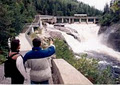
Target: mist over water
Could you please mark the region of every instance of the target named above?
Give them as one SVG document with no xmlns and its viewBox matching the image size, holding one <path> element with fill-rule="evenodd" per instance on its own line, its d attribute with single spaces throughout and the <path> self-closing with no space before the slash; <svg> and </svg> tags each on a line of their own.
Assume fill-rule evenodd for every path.
<svg viewBox="0 0 120 85">
<path fill-rule="evenodd" d="M 110 42 L 107 43 L 107 39 L 110 33 L 114 32 L 114 30 L 113 29 L 109 29 L 105 33 L 103 33 L 104 34 L 98 35 L 98 32 L 100 28 L 101 27 L 95 24 L 78 24 L 77 23 L 76 24 L 74 23 L 74 24 L 65 24 L 65 28 L 68 28 L 68 29 L 73 29 L 73 30 L 71 30 L 71 33 L 77 36 L 78 38 L 80 38 L 80 41 L 76 39 L 75 37 L 73 37 L 73 36 L 66 33 L 66 32 L 61 31 L 57 29 L 54 29 L 54 30 L 52 29 L 53 31 L 61 32 L 64 37 L 68 45 L 69 45 L 70 48 L 73 50 L 74 53 L 76 54 L 83 54 L 83 53 L 87 53 L 89 57 L 92 57 L 100 60 L 100 61 L 105 61 L 111 64 L 114 64 L 114 65 L 119 65 L 120 63 L 119 62 L 120 62 L 120 52 L 115 51 L 114 49 L 107 46 L 108 43 Z M 49 24 L 47 25 L 48 26 L 48 28 L 54 28 L 54 26 L 53 25 L 49 25 Z M 74 32 L 73 30 L 75 30 Z M 76 33 L 75 31 L 77 31 Z M 63 28 L 64 29 L 64 28 Z M 76 56 L 77 56 L 77 55 Z M 117 60 L 117 61 L 116 61 Z"/>
<path fill-rule="evenodd" d="M 116 51 L 109 47 L 108 47 L 104 44 L 103 43 L 101 39 L 102 39 L 100 34 L 99 36 L 98 33 L 98 32 L 100 28 L 101 27 L 95 24 L 67 24 L 64 26 L 72 29 L 75 29 L 78 33 L 78 37 L 79 37 L 81 41 L 79 41 L 72 36 L 69 35 L 65 33 L 63 33 L 64 38 L 65 36 L 66 41 L 73 51 L 73 52 L 78 54 L 82 53 L 86 53 L 89 54 L 89 55 L 99 59 L 106 60 L 112 59 L 119 60 L 120 62 L 120 53 Z"/>
</svg>

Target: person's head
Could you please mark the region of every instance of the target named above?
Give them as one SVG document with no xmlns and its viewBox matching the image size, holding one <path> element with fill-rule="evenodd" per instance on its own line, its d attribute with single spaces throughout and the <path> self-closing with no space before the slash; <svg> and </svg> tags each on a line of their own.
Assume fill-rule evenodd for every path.
<svg viewBox="0 0 120 85">
<path fill-rule="evenodd" d="M 11 41 L 11 51 L 14 52 L 18 52 L 20 48 L 20 43 L 19 39 L 15 39 Z"/>
<path fill-rule="evenodd" d="M 37 47 L 41 46 L 41 40 L 39 38 L 35 38 L 34 40 L 33 38 L 32 44 L 33 42 L 33 47 Z"/>
</svg>

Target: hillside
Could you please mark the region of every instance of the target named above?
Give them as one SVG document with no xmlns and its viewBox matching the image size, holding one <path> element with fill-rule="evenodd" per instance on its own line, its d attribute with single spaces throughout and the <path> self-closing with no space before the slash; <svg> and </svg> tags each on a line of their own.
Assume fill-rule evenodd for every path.
<svg viewBox="0 0 120 85">
<path fill-rule="evenodd" d="M 35 6 L 38 13 L 48 15 L 55 15 L 59 16 L 57 15 L 64 16 L 72 16 L 77 13 L 81 14 L 85 14 L 84 13 L 89 15 L 90 16 L 97 16 L 102 14 L 102 12 L 98 10 L 93 7 L 91 7 L 88 5 L 81 2 L 79 2 L 76 0 L 35 0 L 34 3 L 35 1 Z"/>
</svg>

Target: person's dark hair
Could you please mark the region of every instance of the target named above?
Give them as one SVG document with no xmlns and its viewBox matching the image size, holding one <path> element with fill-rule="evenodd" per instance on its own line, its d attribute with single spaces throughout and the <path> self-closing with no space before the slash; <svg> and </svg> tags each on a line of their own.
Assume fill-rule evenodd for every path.
<svg viewBox="0 0 120 85">
<path fill-rule="evenodd" d="M 41 44 L 41 40 L 39 38 L 35 38 L 35 40 L 34 38 L 32 42 L 34 47 L 39 47 Z"/>
<path fill-rule="evenodd" d="M 18 52 L 19 51 L 18 48 L 20 44 L 20 43 L 19 39 L 15 39 L 11 41 L 11 51 L 14 52 Z"/>
</svg>

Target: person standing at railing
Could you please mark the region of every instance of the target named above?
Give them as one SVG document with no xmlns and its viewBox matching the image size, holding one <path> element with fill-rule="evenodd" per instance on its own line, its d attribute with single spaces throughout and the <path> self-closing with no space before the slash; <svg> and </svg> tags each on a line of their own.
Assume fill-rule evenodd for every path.
<svg viewBox="0 0 120 85">
<path fill-rule="evenodd" d="M 50 77 L 51 79 L 51 70 L 47 56 L 48 57 L 49 57 L 55 53 L 55 45 L 54 47 L 53 42 L 54 41 L 50 40 L 50 45 L 47 49 L 43 50 L 40 46 L 41 46 L 41 40 L 37 38 L 35 38 L 34 40 L 33 38 L 32 44 L 33 42 L 33 47 L 31 51 L 27 52 L 24 57 L 24 63 L 26 67 L 31 68 L 30 72 L 30 76 L 31 84 L 48 84 L 49 82 Z"/>
</svg>

